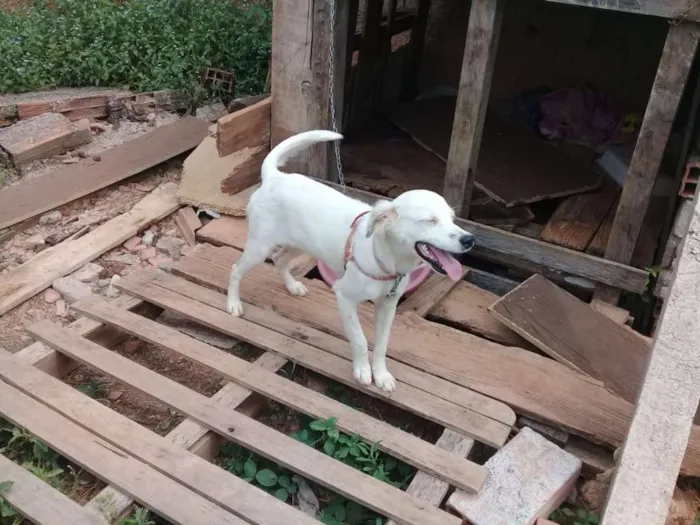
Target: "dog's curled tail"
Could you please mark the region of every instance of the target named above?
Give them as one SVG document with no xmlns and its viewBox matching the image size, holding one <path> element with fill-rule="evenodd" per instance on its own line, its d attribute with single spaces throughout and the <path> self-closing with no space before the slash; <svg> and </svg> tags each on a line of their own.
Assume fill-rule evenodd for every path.
<svg viewBox="0 0 700 525">
<path fill-rule="evenodd" d="M 262 181 L 264 182 L 267 176 L 274 173 L 279 173 L 279 168 L 293 155 L 299 151 L 315 143 L 340 140 L 344 137 L 340 134 L 335 132 L 324 130 L 312 130 L 297 134 L 286 139 L 273 148 L 271 152 L 266 157 L 262 165 L 261 174 Z"/>
</svg>

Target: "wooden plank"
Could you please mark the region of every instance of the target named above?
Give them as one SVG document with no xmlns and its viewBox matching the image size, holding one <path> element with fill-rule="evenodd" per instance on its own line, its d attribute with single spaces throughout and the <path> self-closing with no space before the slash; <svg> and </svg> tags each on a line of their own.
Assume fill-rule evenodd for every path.
<svg viewBox="0 0 700 525">
<path fill-rule="evenodd" d="M 102 153 L 100 162 L 93 159 L 84 159 L 79 163 L 54 170 L 43 176 L 24 181 L 19 184 L 0 190 L 0 229 L 17 223 L 77 199 L 136 174 L 196 147 L 207 134 L 208 123 L 190 116 L 158 129 Z"/>
<path fill-rule="evenodd" d="M 589 305 L 595 311 L 607 317 L 617 324 L 622 326 L 628 322 L 630 315 L 628 311 L 617 307 L 603 301 L 595 299 L 592 299 Z"/>
<path fill-rule="evenodd" d="M 540 236 L 541 240 L 579 251 L 585 250 L 603 222 L 619 195 L 619 188 L 614 184 L 608 184 L 596 191 L 572 196 L 565 199 L 558 205 L 556 210 L 547 223 Z"/>
<path fill-rule="evenodd" d="M 246 148 L 257 148 L 269 144 L 270 138 L 271 96 L 256 103 L 233 113 L 221 117 L 217 123 L 216 143 L 219 156 L 223 157 Z"/>
<path fill-rule="evenodd" d="M 526 348 L 530 348 L 530 344 L 524 339 L 509 328 L 505 326 L 489 312 L 488 308 L 498 300 L 499 296 L 478 287 L 470 283 L 465 282 L 459 284 L 429 316 L 430 319 L 447 324 L 507 346 L 514 346 Z"/>
<path fill-rule="evenodd" d="M 633 405 L 608 391 L 598 381 L 573 371 L 551 359 L 513 347 L 506 347 L 451 328 L 414 317 L 399 316 L 393 325 L 389 354 L 394 359 L 420 368 L 425 372 L 458 384 L 510 405 L 517 412 L 613 446 L 619 446 L 624 440 L 633 412 Z M 303 281 L 311 293 L 303 299 L 291 298 L 282 285 L 276 285 L 270 270 L 258 267 L 241 282 L 244 301 L 270 309 L 289 319 L 343 338 L 343 327 L 337 315 L 334 295 L 323 285 L 310 280 Z M 682 469 L 685 475 L 695 472 L 700 473 L 700 429 L 691 440 Z M 217 274 L 208 271 L 200 276 L 211 286 L 223 291 L 227 288 L 229 273 L 225 264 Z M 365 305 L 360 305 L 359 314 L 370 345 L 373 339 L 373 311 Z"/>
<path fill-rule="evenodd" d="M 133 457 L 115 449 L 112 445 L 17 390 L 6 383 L 0 381 L 0 413 L 13 424 L 27 430 L 64 456 L 101 479 L 108 481 L 130 495 L 137 501 L 177 525 L 205 523 L 217 523 L 233 525 L 244 525 L 246 522 L 234 516 L 203 497 L 189 490 L 170 478 L 157 472 Z"/>
<path fill-rule="evenodd" d="M 418 414 L 427 419 L 470 435 L 478 440 L 496 447 L 502 446 L 507 438 L 510 426 L 490 417 L 488 410 L 476 411 L 460 406 L 407 383 L 401 384 L 401 391 L 388 394 L 373 387 L 364 387 L 353 380 L 349 362 L 302 341 L 294 339 L 282 333 L 264 328 L 252 322 L 237 322 L 224 312 L 204 304 L 188 300 L 189 307 L 183 306 L 183 296 L 167 289 L 158 287 L 144 280 L 134 279 L 121 283 L 124 290 L 131 294 L 147 296 L 149 301 L 187 316 L 214 329 L 241 339 L 254 345 L 281 355 L 307 368 L 375 397 Z M 265 313 L 250 305 L 251 314 L 258 318 Z M 402 383 L 401 374 L 397 374 L 398 382 Z"/>
<path fill-rule="evenodd" d="M 99 515 L 82 507 L 19 465 L 1 455 L 0 456 L 0 483 L 8 482 L 13 483 L 9 490 L 1 494 L 2 498 L 25 518 L 41 525 L 65 525 L 69 523 L 73 525 L 107 525 L 106 521 Z"/>
<path fill-rule="evenodd" d="M 697 350 L 697 343 L 700 337 L 700 319 L 698 312 L 697 299 L 700 295 L 700 258 L 700 202 L 696 198 L 693 216 L 673 275 L 671 288 L 660 318 L 631 426 L 621 453 L 602 520 L 602 525 L 619 525 L 631 523 L 643 523 L 647 525 L 663 525 L 666 521 L 668 510 L 684 455 L 698 435 L 698 427 L 692 424 L 697 409 L 700 392 L 697 381 L 700 373 L 700 361 Z"/>
<path fill-rule="evenodd" d="M 235 195 L 261 181 L 261 170 L 262 164 L 268 153 L 267 149 L 263 149 L 252 156 L 248 157 L 243 163 L 233 168 L 230 174 L 221 181 L 220 189 L 222 194 L 229 195 Z"/>
<path fill-rule="evenodd" d="M 552 2 L 585 7 L 626 12 L 682 20 L 700 21 L 700 8 L 694 4 L 689 4 L 682 0 L 637 0 L 634 2 L 623 2 L 616 0 L 547 0 Z"/>
<path fill-rule="evenodd" d="M 631 403 L 635 403 L 640 389 L 648 356 L 648 345 L 624 328 L 541 276 L 535 275 L 513 291 L 497 301 L 490 310 L 498 319 L 543 351 L 561 363 L 601 381 L 611 390 Z"/>
<path fill-rule="evenodd" d="M 95 367 L 107 374 L 205 425 L 222 436 L 320 484 L 376 511 L 406 524 L 458 524 L 459 520 L 440 510 L 424 509 L 413 498 L 385 483 L 362 473 L 254 420 L 237 413 L 222 410 L 207 398 L 136 363 L 79 337 L 49 322 L 41 322 L 30 327 L 30 331 L 39 339 L 89 366 Z"/>
<path fill-rule="evenodd" d="M 453 119 L 444 184 L 443 195 L 459 216 L 467 218 L 481 145 L 481 139 L 488 102 L 505 4 L 505 0 L 472 0 L 469 18 L 458 93 Z"/>
<path fill-rule="evenodd" d="M 418 80 L 420 72 L 421 63 L 424 51 L 425 38 L 432 0 L 418 0 L 416 9 L 416 13 L 410 35 L 409 48 L 409 55 L 404 66 L 401 98 L 405 100 L 413 100 L 418 94 Z"/>
<path fill-rule="evenodd" d="M 622 192 L 605 253 L 605 258 L 625 264 L 630 264 L 650 200 L 652 191 L 658 172 L 666 145 L 695 54 L 700 34 L 700 25 L 694 23 L 683 22 L 670 26 L 656 76 Z"/>
<path fill-rule="evenodd" d="M 414 478 L 409 485 L 406 491 L 410 495 L 414 496 L 429 505 L 439 507 L 450 488 L 449 484 L 437 478 L 423 472 L 417 472 Z M 446 429 L 436 443 L 436 446 L 443 449 L 451 452 L 459 457 L 467 457 L 471 451 L 475 443 L 471 438 L 467 438 L 456 432 Z M 398 525 L 390 520 L 386 525 Z"/>
<path fill-rule="evenodd" d="M 449 296 L 451 291 L 461 283 L 461 279 L 457 281 L 453 281 L 446 277 L 432 272 L 426 281 L 404 299 L 397 309 L 398 314 L 413 312 L 422 317 L 426 315 L 435 308 L 439 306 L 446 297 Z"/>
<path fill-rule="evenodd" d="M 471 253 L 489 260 L 497 259 L 512 267 L 522 267 L 533 272 L 558 274 L 565 283 L 571 278 L 585 278 L 594 281 L 612 285 L 637 293 L 643 292 L 646 287 L 648 272 L 622 264 L 578 252 L 489 226 L 463 219 L 457 219 L 456 223 L 474 235 L 476 244 Z M 345 192 L 350 196 L 369 203 L 375 202 L 379 195 L 347 187 Z M 339 186 L 325 181 L 321 181 L 337 189 Z"/>
<path fill-rule="evenodd" d="M 482 289 L 497 295 L 497 296 L 501 296 L 507 293 L 519 285 L 519 282 L 499 275 L 471 267 L 468 272 L 466 277 L 466 281 Z"/>
<path fill-rule="evenodd" d="M 0 376 L 4 381 L 59 413 L 71 421 L 96 434 L 110 444 L 165 475 L 171 477 L 193 491 L 211 499 L 247 522 L 271 525 L 279 523 L 279 519 L 299 525 L 313 525 L 316 521 L 264 492 L 206 460 L 194 456 L 170 438 L 163 439 L 130 419 L 114 411 L 56 379 L 45 377 L 41 371 L 21 362 L 7 352 L 0 352 Z M 121 509 L 115 506 L 115 501 L 102 494 L 101 510 L 94 503 L 87 506 L 94 514 L 119 515 Z M 237 395 L 231 397 L 240 402 L 252 393 L 248 390 L 237 386 Z M 230 406 L 220 405 L 228 410 Z"/>
<path fill-rule="evenodd" d="M 364 439 L 377 444 L 380 449 L 422 470 L 442 478 L 455 486 L 476 492 L 484 482 L 485 472 L 482 467 L 470 462 L 457 459 L 426 442 L 391 425 L 385 423 L 285 378 L 258 368 L 237 357 L 230 355 L 168 327 L 113 307 L 100 299 L 77 303 L 75 308 L 86 315 L 118 327 L 140 338 L 167 350 L 173 351 L 188 359 L 200 364 L 251 390 L 317 419 L 337 418 L 339 429 L 349 434 L 356 434 Z M 262 338 L 270 335 L 270 331 L 260 326 L 252 325 Z M 179 300 L 184 309 L 193 302 L 180 295 Z"/>
<path fill-rule="evenodd" d="M 222 192 L 222 184 L 240 169 L 250 170 L 252 160 L 269 151 L 268 145 L 263 145 L 257 148 L 246 148 L 225 157 L 219 157 L 215 138 L 208 135 L 184 161 L 182 174 L 178 196 L 181 202 L 199 208 L 209 209 L 225 214 L 240 216 L 241 212 L 245 216 L 245 209 L 241 210 L 239 200 Z"/>
<path fill-rule="evenodd" d="M 586 253 L 600 257 L 604 256 L 612 228 L 619 201 L 619 197 L 613 204 L 586 249 Z"/>
<path fill-rule="evenodd" d="M 184 238 L 189 246 L 195 246 L 196 242 L 196 231 L 203 225 L 195 212 L 194 212 L 193 208 L 189 206 L 178 210 L 175 220 L 178 227 Z"/>
<path fill-rule="evenodd" d="M 0 316 L 49 286 L 56 279 L 66 275 L 133 236 L 144 227 L 163 218 L 179 208 L 176 195 L 177 187 L 176 183 L 165 183 L 135 205 L 130 211 L 112 219 L 80 238 L 60 244 L 43 251 L 15 269 L 0 277 Z"/>
</svg>

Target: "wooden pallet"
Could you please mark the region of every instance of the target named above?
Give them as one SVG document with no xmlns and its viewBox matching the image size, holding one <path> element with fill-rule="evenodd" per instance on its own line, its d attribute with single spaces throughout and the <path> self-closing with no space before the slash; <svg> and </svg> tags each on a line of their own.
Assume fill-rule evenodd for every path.
<svg viewBox="0 0 700 525">
<path fill-rule="evenodd" d="M 392 395 L 353 381 L 346 341 L 257 305 L 264 297 L 249 301 L 244 320 L 225 314 L 225 295 L 184 278 L 155 270 L 124 277 L 119 285 L 127 294 L 113 304 L 94 298 L 73 305 L 86 316 L 67 329 L 44 320 L 28 328 L 38 342 L 13 356 L 0 350 L 0 416 L 28 430 L 64 456 L 111 485 L 77 513 L 75 504 L 44 484 L 40 489 L 58 509 L 54 514 L 42 511 L 45 499 L 25 497 L 37 482 L 14 469 L 2 475 L 17 483 L 7 495 L 8 501 L 40 525 L 66 523 L 61 517 L 73 511 L 76 523 L 112 523 L 135 501 L 176 524 L 220 523 L 225 524 L 311 524 L 317 521 L 207 461 L 224 441 L 234 442 L 402 524 L 459 524 L 461 520 L 437 508 L 450 486 L 477 492 L 485 479 L 485 468 L 464 458 L 476 440 L 497 448 L 505 443 L 516 419 L 513 411 L 503 403 L 400 362 L 390 363 L 399 385 Z M 337 417 L 338 428 L 376 444 L 380 449 L 420 469 L 407 493 L 360 472 L 253 419 L 255 399 L 271 399 L 315 418 Z M 164 439 L 58 380 L 79 364 L 87 365 L 189 417 Z M 288 360 L 447 427 L 444 436 L 434 445 L 275 374 Z M 207 398 L 104 347 L 122 339 L 126 333 L 176 353 L 227 377 L 231 382 L 212 398 Z M 144 307 L 144 303 L 166 308 L 267 351 L 252 364 L 185 335 L 132 310 Z M 202 260 L 200 248 L 196 257 L 182 259 L 180 273 Z M 414 308 L 405 317 L 423 310 L 420 289 L 413 298 Z M 425 289 L 425 301 L 439 301 L 443 296 Z M 262 267 L 254 272 L 268 272 L 273 269 Z"/>
</svg>

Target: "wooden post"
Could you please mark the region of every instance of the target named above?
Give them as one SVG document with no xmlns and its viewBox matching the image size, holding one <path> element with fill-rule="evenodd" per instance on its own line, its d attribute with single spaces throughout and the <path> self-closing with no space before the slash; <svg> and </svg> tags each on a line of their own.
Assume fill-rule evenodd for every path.
<svg viewBox="0 0 700 525">
<path fill-rule="evenodd" d="M 272 87 L 271 147 L 293 134 L 312 129 L 328 129 L 330 124 L 329 109 L 329 58 L 332 29 L 329 22 L 330 8 L 329 0 L 275 0 L 273 18 L 271 83 Z M 299 154 L 295 162 L 290 162 L 287 168 L 324 179 L 328 178 L 328 144 L 315 146 Z M 335 0 L 337 4 L 346 3 Z"/>
<path fill-rule="evenodd" d="M 630 263 L 650 200 L 652 191 L 680 100 L 692 65 L 700 35 L 700 25 L 693 22 L 683 22 L 670 26 L 652 90 L 615 217 L 605 254 L 605 258 L 624 264 Z M 596 293 L 598 297 L 611 302 L 619 296 L 619 292 L 601 289 Z"/>
<path fill-rule="evenodd" d="M 664 525 L 682 460 L 685 453 L 700 393 L 700 354 L 696 351 L 700 337 L 700 224 L 700 202 L 696 197 L 694 214 L 676 266 L 669 296 L 664 308 L 653 344 L 646 374 L 633 419 L 619 462 L 601 525 Z"/>
<path fill-rule="evenodd" d="M 419 0 L 413 25 L 409 45 L 409 56 L 406 62 L 403 77 L 401 97 L 405 100 L 412 100 L 418 93 L 418 80 L 423 53 L 430 9 L 432 0 Z"/>
<path fill-rule="evenodd" d="M 498 43 L 505 0 L 472 0 L 457 100 L 444 184 L 443 195 L 450 205 L 454 207 L 458 215 L 467 219 L 481 138 L 489 96 Z"/>
<path fill-rule="evenodd" d="M 381 57 L 380 38 L 382 18 L 383 2 L 379 0 L 369 0 L 367 4 L 365 13 L 362 42 L 359 52 L 355 84 L 350 112 L 349 126 L 360 125 L 370 117 L 374 107 L 374 83 L 377 79 L 378 67 Z"/>
</svg>

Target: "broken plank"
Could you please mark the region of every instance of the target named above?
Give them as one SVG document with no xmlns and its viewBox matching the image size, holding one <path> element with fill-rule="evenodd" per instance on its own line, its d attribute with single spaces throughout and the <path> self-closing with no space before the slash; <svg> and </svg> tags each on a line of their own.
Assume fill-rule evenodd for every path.
<svg viewBox="0 0 700 525">
<path fill-rule="evenodd" d="M 541 240 L 579 251 L 585 250 L 603 222 L 619 195 L 619 188 L 614 184 L 607 184 L 598 190 L 568 197 L 559 204 L 540 235 Z"/>
<path fill-rule="evenodd" d="M 108 481 L 134 496 L 137 501 L 174 523 L 180 524 L 201 522 L 234 525 L 243 525 L 247 523 L 229 513 L 203 497 L 189 490 L 170 478 L 152 469 L 132 456 L 123 453 L 90 432 L 4 382 L 0 382 L 0 413 L 13 424 L 26 429 L 53 449 L 102 480 Z"/>
<path fill-rule="evenodd" d="M 628 311 L 605 302 L 598 299 L 592 299 L 590 303 L 590 307 L 597 312 L 607 317 L 619 325 L 623 325 L 627 324 L 630 317 L 630 315 Z"/>
<path fill-rule="evenodd" d="M 535 275 L 513 291 L 494 303 L 490 310 L 497 318 L 541 350 L 561 363 L 601 381 L 611 390 L 631 403 L 635 404 L 642 381 L 649 351 L 648 345 L 629 331 L 603 315 L 593 310 L 589 306 L 540 275 Z"/>
<path fill-rule="evenodd" d="M 172 478 L 192 490 L 208 497 L 242 519 L 258 524 L 274 525 L 281 516 L 287 524 L 310 525 L 315 521 L 305 515 L 208 461 L 194 457 L 171 439 L 163 439 L 135 422 L 85 395 L 59 380 L 45 377 L 43 373 L 26 364 L 22 363 L 6 352 L 0 352 L 0 375 L 4 381 L 51 408 L 65 417 L 96 434 L 107 442 L 163 474 Z M 84 507 L 96 514 L 118 516 L 123 508 L 112 494 L 103 494 L 101 503 L 94 502 Z M 233 396 L 239 401 L 249 396 L 252 392 L 237 386 L 237 395 Z M 66 521 L 63 525 L 74 522 Z"/>
<path fill-rule="evenodd" d="M 5 484 L 10 483 L 9 488 L 1 493 L 0 497 L 27 519 L 42 525 L 65 525 L 69 523 L 73 525 L 107 525 L 107 523 L 100 515 L 82 507 L 63 494 L 40 479 L 28 470 L 0 454 L 0 483 Z"/>
<path fill-rule="evenodd" d="M 108 221 L 79 239 L 57 245 L 41 252 L 25 263 L 0 277 L 0 316 L 51 285 L 54 280 L 68 274 L 130 238 L 143 228 L 180 208 L 176 197 L 177 183 L 165 183 L 138 203 L 129 211 Z"/>
<path fill-rule="evenodd" d="M 271 96 L 250 106 L 220 118 L 217 123 L 216 143 L 219 156 L 223 157 L 246 148 L 257 148 L 270 143 Z"/>
<path fill-rule="evenodd" d="M 85 159 L 77 164 L 57 169 L 46 174 L 4 189 L 0 190 L 0 229 L 35 216 L 89 194 L 152 167 L 193 148 L 207 135 L 207 123 L 193 117 L 186 117 L 174 123 L 157 129 L 149 133 L 100 154 L 101 160 Z"/>
<path fill-rule="evenodd" d="M 226 378 L 258 393 L 314 418 L 326 420 L 336 416 L 339 430 L 351 434 L 356 434 L 371 443 L 376 443 L 378 448 L 421 470 L 442 478 L 455 486 L 471 491 L 477 491 L 484 480 L 482 468 L 474 463 L 454 458 L 423 440 L 314 391 L 276 374 L 262 370 L 243 360 L 199 341 L 168 327 L 113 307 L 101 300 L 94 299 L 76 304 L 75 308 L 82 313 L 101 321 L 115 326 L 166 350 L 172 351 L 217 373 L 223 374 Z M 249 327 L 262 336 L 274 336 L 269 330 L 251 323 Z M 185 308 L 193 302 L 180 295 L 180 304 Z"/>
<path fill-rule="evenodd" d="M 228 195 L 235 195 L 261 181 L 261 168 L 264 160 L 268 153 L 267 149 L 263 149 L 247 159 L 241 164 L 233 168 L 230 174 L 222 180 L 220 189 L 223 194 Z"/>
<path fill-rule="evenodd" d="M 195 246 L 196 242 L 196 232 L 202 225 L 201 221 L 198 217 L 193 208 L 188 206 L 187 207 L 179 209 L 175 218 L 178 227 L 184 238 L 189 246 Z"/>
<path fill-rule="evenodd" d="M 451 293 L 451 291 L 461 283 L 461 279 L 457 281 L 453 281 L 445 276 L 440 275 L 435 273 L 431 273 L 426 281 L 408 295 L 399 306 L 397 309 L 398 314 L 413 312 L 422 317 L 426 316 L 431 310 L 439 306 L 442 301 Z M 463 270 L 462 278 L 465 276 Z"/>
<path fill-rule="evenodd" d="M 502 323 L 488 311 L 489 307 L 498 300 L 499 296 L 470 283 L 462 282 L 428 315 L 430 319 L 447 324 L 507 346 L 513 346 L 529 348 L 531 344 Z"/>
<path fill-rule="evenodd" d="M 117 354 L 76 336 L 72 333 L 49 322 L 45 321 L 31 326 L 29 330 L 37 338 L 87 365 L 91 366 L 190 417 L 199 421 L 229 440 L 257 453 L 380 513 L 412 525 L 457 525 L 460 521 L 441 510 L 425 509 L 416 500 L 390 485 L 369 476 L 277 431 L 241 414 L 221 409 L 208 398 L 189 389 Z M 191 523 L 202 523 L 201 517 Z M 171 492 L 168 499 L 175 497 Z"/>
</svg>

